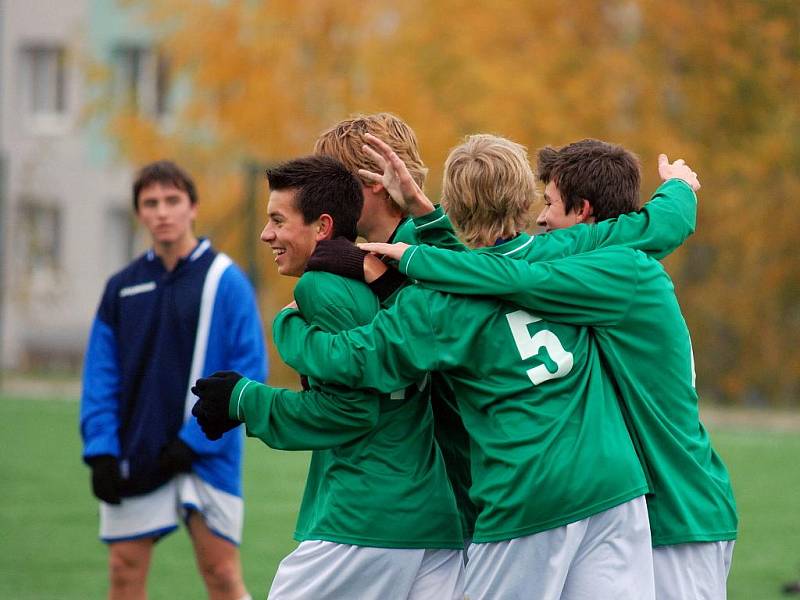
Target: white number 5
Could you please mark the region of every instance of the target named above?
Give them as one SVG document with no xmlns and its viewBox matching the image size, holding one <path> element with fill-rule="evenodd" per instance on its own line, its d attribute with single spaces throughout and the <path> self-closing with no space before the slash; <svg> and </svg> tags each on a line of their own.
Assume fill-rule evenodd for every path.
<svg viewBox="0 0 800 600">
<path fill-rule="evenodd" d="M 538 385 L 546 381 L 566 376 L 571 370 L 573 366 L 573 354 L 565 350 L 557 336 L 551 330 L 541 330 L 532 336 L 528 330 L 527 325 L 541 320 L 541 318 L 532 315 L 523 310 L 519 310 L 506 315 L 515 343 L 522 359 L 525 360 L 538 354 L 540 349 L 544 348 L 551 359 L 557 366 L 556 372 L 550 372 L 544 364 L 527 370 L 527 374 L 534 385 Z"/>
</svg>

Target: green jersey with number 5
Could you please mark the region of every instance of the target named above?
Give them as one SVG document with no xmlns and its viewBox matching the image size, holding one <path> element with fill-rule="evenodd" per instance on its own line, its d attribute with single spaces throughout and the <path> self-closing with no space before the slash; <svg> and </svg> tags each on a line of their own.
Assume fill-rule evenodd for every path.
<svg viewBox="0 0 800 600">
<path fill-rule="evenodd" d="M 591 325 L 608 372 L 616 383 L 630 429 L 654 492 L 647 498 L 653 545 L 657 546 L 736 539 L 737 513 L 728 471 L 712 445 L 699 417 L 693 356 L 688 328 L 682 315 L 671 280 L 658 261 L 640 252 L 616 246 L 557 260 L 536 262 L 542 255 L 520 235 L 516 251 L 500 257 L 478 252 L 456 252 L 421 246 L 408 249 L 401 260 L 400 270 L 419 280 L 422 285 L 453 293 L 495 296 L 518 303 L 545 319 L 576 325 Z"/>
<path fill-rule="evenodd" d="M 452 385 L 464 423 L 472 441 L 470 496 L 479 510 L 473 541 L 490 542 L 521 537 L 577 521 L 646 493 L 646 480 L 625 427 L 612 384 L 604 374 L 596 344 L 590 329 L 548 322 L 509 303 L 444 294 L 412 285 L 399 293 L 393 306 L 379 313 L 370 325 L 333 335 L 307 323 L 297 311 L 285 310 L 274 321 L 273 334 L 280 354 L 290 366 L 320 380 L 355 387 L 367 387 L 386 392 L 411 384 L 429 371 L 445 371 Z M 504 252 L 503 245 L 485 251 Z"/>
</svg>

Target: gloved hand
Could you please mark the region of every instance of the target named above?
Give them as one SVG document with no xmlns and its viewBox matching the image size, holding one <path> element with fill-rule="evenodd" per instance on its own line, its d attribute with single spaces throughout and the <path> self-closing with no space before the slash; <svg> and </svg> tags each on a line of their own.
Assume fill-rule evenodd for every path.
<svg viewBox="0 0 800 600">
<path fill-rule="evenodd" d="M 219 371 L 206 378 L 199 378 L 191 390 L 199 399 L 192 409 L 192 414 L 196 417 L 203 432 L 209 440 L 216 440 L 221 438 L 223 434 L 239 425 L 240 421 L 228 418 L 228 409 L 232 392 L 242 375 L 232 371 Z"/>
<path fill-rule="evenodd" d="M 180 438 L 175 438 L 164 446 L 159 454 L 158 461 L 159 468 L 166 473 L 171 474 L 190 472 L 193 462 L 197 457 L 196 453 Z"/>
<path fill-rule="evenodd" d="M 98 455 L 87 458 L 87 461 L 91 468 L 92 472 L 91 476 L 92 488 L 93 493 L 98 499 L 107 503 L 117 505 L 121 503 L 121 499 L 119 491 L 120 479 L 118 458 L 110 455 Z"/>
<path fill-rule="evenodd" d="M 343 237 L 338 237 L 333 239 L 319 241 L 306 266 L 305 271 L 323 271 L 359 281 L 364 281 L 364 258 L 367 253 L 359 248 L 352 242 Z"/>
</svg>

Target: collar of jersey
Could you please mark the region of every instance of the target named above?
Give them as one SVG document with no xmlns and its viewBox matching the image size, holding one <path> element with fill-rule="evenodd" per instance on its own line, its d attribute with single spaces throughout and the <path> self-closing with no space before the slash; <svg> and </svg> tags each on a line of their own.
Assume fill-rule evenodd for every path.
<svg viewBox="0 0 800 600">
<path fill-rule="evenodd" d="M 199 238 L 197 244 L 187 257 L 183 257 L 179 262 L 184 261 L 194 262 L 208 250 L 210 246 L 210 241 L 205 238 Z M 154 251 L 151 247 L 147 253 L 147 261 L 154 261 L 156 256 Z"/>
<path fill-rule="evenodd" d="M 477 252 L 481 252 L 504 255 L 513 255 L 527 246 L 532 242 L 533 238 L 529 234 L 522 232 L 512 239 L 498 245 L 476 249 Z"/>
<path fill-rule="evenodd" d="M 409 217 L 405 216 L 401 218 L 401 219 L 387 241 L 387 243 L 395 243 L 395 238 L 399 230 L 409 219 Z"/>
</svg>

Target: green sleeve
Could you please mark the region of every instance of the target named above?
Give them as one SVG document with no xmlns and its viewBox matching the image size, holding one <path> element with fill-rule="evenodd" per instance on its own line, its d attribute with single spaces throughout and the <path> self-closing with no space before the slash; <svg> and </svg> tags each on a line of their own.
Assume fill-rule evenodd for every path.
<svg viewBox="0 0 800 600">
<path fill-rule="evenodd" d="M 459 240 L 454 231 L 451 221 L 439 204 L 433 211 L 425 215 L 413 219 L 401 230 L 393 241 L 411 244 L 417 244 L 421 243 L 454 250 L 467 250 L 466 246 Z"/>
<path fill-rule="evenodd" d="M 371 388 L 387 394 L 417 381 L 429 371 L 438 369 L 436 332 L 430 320 L 429 291 L 412 286 L 402 290 L 392 308 L 380 311 L 371 324 L 334 335 L 308 323 L 298 311 L 287 309 L 278 314 L 273 324 L 273 339 L 284 362 L 296 370 L 318 380 L 353 387 Z"/>
<path fill-rule="evenodd" d="M 346 279 L 329 273 L 313 271 L 305 273 L 298 282 L 293 292 L 298 308 L 309 321 L 328 331 L 335 331 L 352 328 L 370 322 L 380 308 L 378 300 L 365 284 Z"/>
<path fill-rule="evenodd" d="M 543 318 L 572 324 L 602 326 L 617 323 L 626 313 L 635 295 L 638 281 L 637 254 L 630 249 L 611 247 L 557 260 L 531 263 L 501 255 L 481 252 L 456 252 L 421 246 L 409 248 L 404 254 L 400 269 L 426 287 L 450 293 L 499 297 L 531 310 Z"/>
<path fill-rule="evenodd" d="M 380 397 L 366 390 L 352 390 L 321 384 L 318 380 L 309 378 L 311 389 L 301 392 L 275 388 L 244 380 L 240 381 L 232 395 L 229 410 L 231 417 L 244 421 L 248 435 L 260 439 L 273 448 L 290 450 L 323 449 L 335 447 L 356 439 L 373 428 L 379 416 Z M 295 297 L 300 307 L 314 324 L 329 331 L 351 328 L 370 321 L 378 309 L 378 302 L 366 286 L 328 273 L 312 272 L 303 275 L 295 288 Z"/>
<path fill-rule="evenodd" d="M 327 387 L 300 392 L 275 388 L 244 378 L 238 382 L 231 395 L 229 410 L 229 417 L 244 422 L 247 435 L 259 439 L 272 448 L 287 450 L 315 450 L 332 448 L 352 441 L 370 431 L 378 421 L 379 411 L 379 402 L 374 394 Z"/>
<path fill-rule="evenodd" d="M 592 225 L 595 248 L 619 245 L 639 250 L 659 260 L 665 257 L 677 248 L 695 231 L 697 211 L 697 201 L 695 193 L 687 183 L 678 179 L 672 179 L 661 184 L 649 201 L 637 212 L 622 215 L 616 219 L 605 220 Z"/>
<path fill-rule="evenodd" d="M 695 194 L 683 180 L 672 179 L 662 184 L 647 203 L 640 210 L 594 224 L 581 224 L 535 236 L 525 255 L 527 262 L 552 260 L 610 246 L 622 246 L 641 251 L 660 260 L 681 245 L 695 230 L 697 202 Z"/>
</svg>

